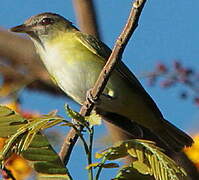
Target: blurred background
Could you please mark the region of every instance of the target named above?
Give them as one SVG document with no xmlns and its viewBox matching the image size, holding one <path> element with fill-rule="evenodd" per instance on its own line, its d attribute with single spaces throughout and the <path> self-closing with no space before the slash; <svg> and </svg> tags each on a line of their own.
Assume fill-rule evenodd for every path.
<svg viewBox="0 0 199 180">
<path fill-rule="evenodd" d="M 123 56 L 123 60 L 136 75 L 148 92 L 153 98 L 162 112 L 165 118 L 194 137 L 197 142 L 192 149 L 186 149 L 187 154 L 199 168 L 199 122 L 199 68 L 198 64 L 199 58 L 199 23 L 198 19 L 199 13 L 199 1 L 166 0 L 162 1 L 154 0 L 146 3 L 139 22 L 139 26 L 128 44 Z M 19 36 L 9 32 L 8 29 L 14 26 L 21 24 L 28 18 L 33 15 L 44 12 L 52 12 L 60 14 L 68 19 L 85 32 L 98 36 L 111 48 L 112 48 L 116 39 L 122 30 L 127 19 L 132 5 L 132 0 L 93 0 L 94 8 L 90 6 L 86 9 L 84 0 L 65 1 L 63 0 L 56 1 L 50 0 L 19 0 L 17 1 L 5 0 L 1 2 L 0 23 L 0 103 L 8 105 L 22 113 L 26 117 L 36 116 L 40 114 L 46 114 L 53 110 L 58 110 L 58 114 L 67 118 L 64 111 L 64 104 L 67 103 L 75 110 L 79 110 L 80 107 L 62 93 L 60 89 L 54 86 L 34 50 L 32 43 L 25 35 Z M 85 172 L 86 160 L 79 142 L 74 149 L 69 165 L 69 170 L 75 179 L 86 179 L 86 170 Z M 58 130 L 55 128 L 47 131 L 46 133 L 54 144 L 57 151 L 59 151 L 59 146 L 68 130 L 65 127 Z M 105 138 L 107 128 L 103 126 L 96 127 L 96 139 L 95 150 L 101 149 L 112 141 L 109 139 Z M 114 176 L 117 170 L 104 170 L 102 179 L 109 179 Z M 15 172 L 19 176 L 20 168 Z M 20 167 L 24 166 L 23 162 L 21 161 Z M 26 177 L 21 175 L 18 179 Z M 30 171 L 27 167 L 27 175 Z M 16 160 L 15 156 L 12 161 Z"/>
</svg>

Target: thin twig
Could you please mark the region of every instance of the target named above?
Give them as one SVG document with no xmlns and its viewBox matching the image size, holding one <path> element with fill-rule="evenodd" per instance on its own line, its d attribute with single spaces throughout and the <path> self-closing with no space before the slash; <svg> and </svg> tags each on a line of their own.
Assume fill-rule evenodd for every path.
<svg viewBox="0 0 199 180">
<path fill-rule="evenodd" d="M 137 27 L 139 18 L 142 10 L 146 1 L 147 0 L 136 0 L 133 4 L 133 6 L 128 19 L 127 23 L 124 28 L 124 29 L 119 37 L 116 42 L 112 52 L 106 64 L 102 70 L 97 81 L 96 82 L 91 92 L 93 98 L 97 100 L 98 100 L 100 95 L 104 89 L 109 78 L 114 68 L 117 63 L 121 58 L 124 50 L 129 40 L 136 28 Z M 78 135 L 74 129 L 70 129 L 69 133 L 67 135 L 61 148 L 61 150 L 59 154 L 65 165 L 67 165 L 70 155 L 75 144 L 78 138 Z M 95 104 L 89 101 L 87 99 L 81 108 L 80 113 L 83 116 L 89 115 L 92 110 Z"/>
</svg>

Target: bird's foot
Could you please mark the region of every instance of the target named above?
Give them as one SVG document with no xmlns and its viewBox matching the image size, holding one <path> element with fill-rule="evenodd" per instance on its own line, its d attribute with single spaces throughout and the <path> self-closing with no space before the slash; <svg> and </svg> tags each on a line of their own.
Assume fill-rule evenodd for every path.
<svg viewBox="0 0 199 180">
<path fill-rule="evenodd" d="M 99 98 L 95 97 L 93 97 L 92 93 L 92 89 L 89 89 L 86 94 L 86 100 L 96 105 L 98 105 L 102 102 L 101 101 Z"/>
</svg>

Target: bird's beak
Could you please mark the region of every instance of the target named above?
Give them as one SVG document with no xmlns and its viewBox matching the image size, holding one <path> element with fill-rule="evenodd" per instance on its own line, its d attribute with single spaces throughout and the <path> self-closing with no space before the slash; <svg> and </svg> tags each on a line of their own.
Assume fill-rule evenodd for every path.
<svg viewBox="0 0 199 180">
<path fill-rule="evenodd" d="M 17 26 L 10 29 L 10 31 L 20 33 L 26 33 L 32 31 L 32 28 L 31 27 L 24 24 Z"/>
</svg>

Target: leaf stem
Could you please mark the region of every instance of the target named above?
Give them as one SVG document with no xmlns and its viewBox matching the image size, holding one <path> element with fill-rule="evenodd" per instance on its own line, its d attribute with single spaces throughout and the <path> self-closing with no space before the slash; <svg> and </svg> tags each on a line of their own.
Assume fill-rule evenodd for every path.
<svg viewBox="0 0 199 180">
<path fill-rule="evenodd" d="M 89 133 L 90 137 L 89 135 L 89 146 L 88 161 L 88 165 L 91 164 L 92 164 L 92 154 L 93 142 L 94 128 L 95 127 L 91 127 Z M 93 180 L 93 167 L 90 167 L 89 170 L 89 180 Z"/>
<path fill-rule="evenodd" d="M 89 147 L 86 141 L 81 133 L 82 132 L 75 127 L 77 126 L 73 126 L 74 130 L 75 129 L 83 143 L 84 148 L 85 152 L 86 152 L 88 165 L 92 163 L 92 152 L 93 136 L 94 130 L 93 126 L 88 132 L 89 132 Z M 93 169 L 91 166 L 88 170 L 88 178 L 89 180 L 93 180 Z"/>
<path fill-rule="evenodd" d="M 106 156 L 104 156 L 101 162 L 97 172 L 96 175 L 95 180 L 98 180 L 103 167 L 103 163 L 104 165 L 107 159 L 106 160 Z"/>
</svg>

